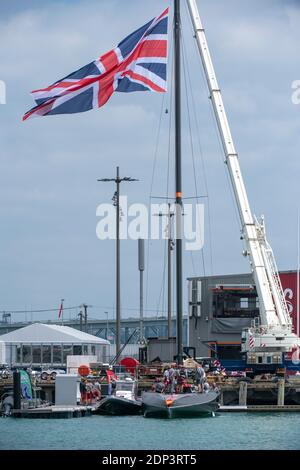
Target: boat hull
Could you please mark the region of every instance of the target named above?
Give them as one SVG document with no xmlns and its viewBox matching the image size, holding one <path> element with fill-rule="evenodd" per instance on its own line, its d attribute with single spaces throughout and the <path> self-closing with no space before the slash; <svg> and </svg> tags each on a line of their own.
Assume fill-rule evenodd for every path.
<svg viewBox="0 0 300 470">
<path fill-rule="evenodd" d="M 204 416 L 213 416 L 220 406 L 217 401 L 218 397 L 218 393 L 212 392 L 204 394 L 193 393 L 189 394 L 169 395 L 150 392 L 143 392 L 142 397 L 144 417 L 171 418 L 192 418 Z"/>
<path fill-rule="evenodd" d="M 122 415 L 137 415 L 141 413 L 142 409 L 142 404 L 140 401 L 127 399 L 113 396 L 110 396 L 103 399 L 100 403 L 96 411 L 96 414 L 102 414 L 119 416 Z"/>
</svg>

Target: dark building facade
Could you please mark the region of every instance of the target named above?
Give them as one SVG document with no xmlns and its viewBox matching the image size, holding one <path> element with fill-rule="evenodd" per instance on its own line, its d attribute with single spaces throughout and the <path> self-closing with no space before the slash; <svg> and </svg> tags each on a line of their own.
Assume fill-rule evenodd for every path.
<svg viewBox="0 0 300 470">
<path fill-rule="evenodd" d="M 249 327 L 255 318 L 259 316 L 259 305 L 255 286 L 252 274 L 226 275 L 190 278 L 188 279 L 189 289 L 189 345 L 195 347 L 197 357 L 210 357 L 216 351 L 219 357 L 226 359 L 238 359 L 240 355 L 241 333 L 243 328 Z M 293 320 L 294 330 L 297 333 L 297 315 L 296 283 L 297 275 L 296 271 L 287 271 L 279 273 L 290 314 Z"/>
</svg>

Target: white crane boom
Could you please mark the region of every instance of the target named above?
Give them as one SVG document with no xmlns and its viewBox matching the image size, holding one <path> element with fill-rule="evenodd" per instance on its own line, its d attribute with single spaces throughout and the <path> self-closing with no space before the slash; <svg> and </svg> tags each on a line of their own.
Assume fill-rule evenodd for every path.
<svg viewBox="0 0 300 470">
<path fill-rule="evenodd" d="M 244 254 L 249 257 L 259 300 L 260 312 L 260 326 L 259 331 L 265 333 L 265 340 L 269 347 L 280 345 L 283 350 L 290 350 L 297 342 L 297 337 L 292 332 L 292 323 L 285 300 L 274 257 L 272 250 L 266 239 L 264 222 L 263 217 L 260 223 L 252 215 L 240 167 L 238 155 L 235 148 L 227 118 L 220 89 L 216 77 L 208 46 L 204 29 L 200 17 L 196 0 L 187 0 L 190 15 L 210 94 L 212 104 L 223 146 L 230 178 L 239 212 L 242 227 L 242 231 L 247 250 Z M 257 336 L 255 346 L 259 346 L 261 339 Z M 251 335 L 256 332 L 248 330 Z M 277 342 L 274 340 L 277 335 Z"/>
</svg>

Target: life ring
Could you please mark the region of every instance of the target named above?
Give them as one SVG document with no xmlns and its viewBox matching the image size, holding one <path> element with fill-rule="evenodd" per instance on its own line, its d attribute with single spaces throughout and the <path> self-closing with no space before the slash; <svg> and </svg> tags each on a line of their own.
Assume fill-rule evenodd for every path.
<svg viewBox="0 0 300 470">
<path fill-rule="evenodd" d="M 90 373 L 90 368 L 86 365 L 82 365 L 78 368 L 78 372 L 80 376 L 85 377 L 89 375 Z"/>
</svg>

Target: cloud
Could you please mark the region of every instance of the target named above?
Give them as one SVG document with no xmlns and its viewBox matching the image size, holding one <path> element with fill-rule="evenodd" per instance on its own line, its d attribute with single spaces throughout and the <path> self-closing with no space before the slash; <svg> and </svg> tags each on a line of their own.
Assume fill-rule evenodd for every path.
<svg viewBox="0 0 300 470">
<path fill-rule="evenodd" d="M 172 110 L 169 104 L 170 98 L 147 93 L 114 96 L 104 108 L 79 115 L 43 118 L 21 123 L 21 115 L 32 106 L 30 90 L 53 82 L 112 48 L 118 41 L 164 8 L 169 2 L 102 0 L 104 1 L 10 2 L 9 7 L 0 6 L 0 78 L 7 83 L 7 106 L 0 106 L 0 199 L 1 239 L 0 262 L 2 269 L 1 308 L 43 307 L 55 305 L 62 296 L 71 304 L 86 302 L 96 306 L 110 306 L 112 317 L 114 300 L 114 243 L 97 241 L 95 234 L 97 204 L 111 201 L 114 185 L 97 183 L 97 177 L 114 176 L 116 165 L 120 165 L 122 174 L 139 178 L 140 182 L 121 186 L 132 202 L 149 200 L 153 163 L 161 109 L 169 108 L 169 115 L 163 111 L 152 195 L 166 194 L 168 160 L 169 122 Z M 300 78 L 297 56 L 299 9 L 293 2 L 274 1 L 272 11 L 262 2 L 255 0 L 242 6 L 238 0 L 199 1 L 213 58 L 253 208 L 258 213 L 265 212 L 270 235 L 281 268 L 293 268 L 295 264 L 295 235 L 292 229 L 299 198 L 298 161 L 300 107 L 291 104 L 291 82 Z M 199 121 L 198 129 L 192 116 L 191 123 L 194 148 L 190 147 L 189 124 L 184 103 L 183 130 L 183 182 L 185 195 L 195 197 L 192 149 L 195 155 L 196 182 L 199 194 L 207 193 L 198 143 L 200 138 L 208 185 L 211 214 L 214 273 L 246 271 L 249 267 L 240 254 L 243 248 L 239 239 L 239 226 L 211 113 L 206 86 L 203 81 L 191 34 L 185 35 L 193 97 L 189 85 L 182 90 L 184 101 L 187 87 L 192 115 L 194 107 Z M 122 307 L 138 307 L 137 247 L 135 242 L 122 242 Z M 148 306 L 156 309 L 163 276 L 164 243 L 152 241 L 149 262 Z M 208 217 L 206 222 L 205 269 L 210 274 Z M 174 167 L 172 142 L 169 175 L 169 193 L 174 191 Z M 203 274 L 201 253 L 195 253 L 193 261 L 197 273 Z M 185 257 L 185 276 L 190 276 L 193 270 L 190 254 Z M 104 313 L 97 307 L 92 312 L 99 316 Z M 184 27 L 189 22 L 184 15 Z"/>
</svg>

